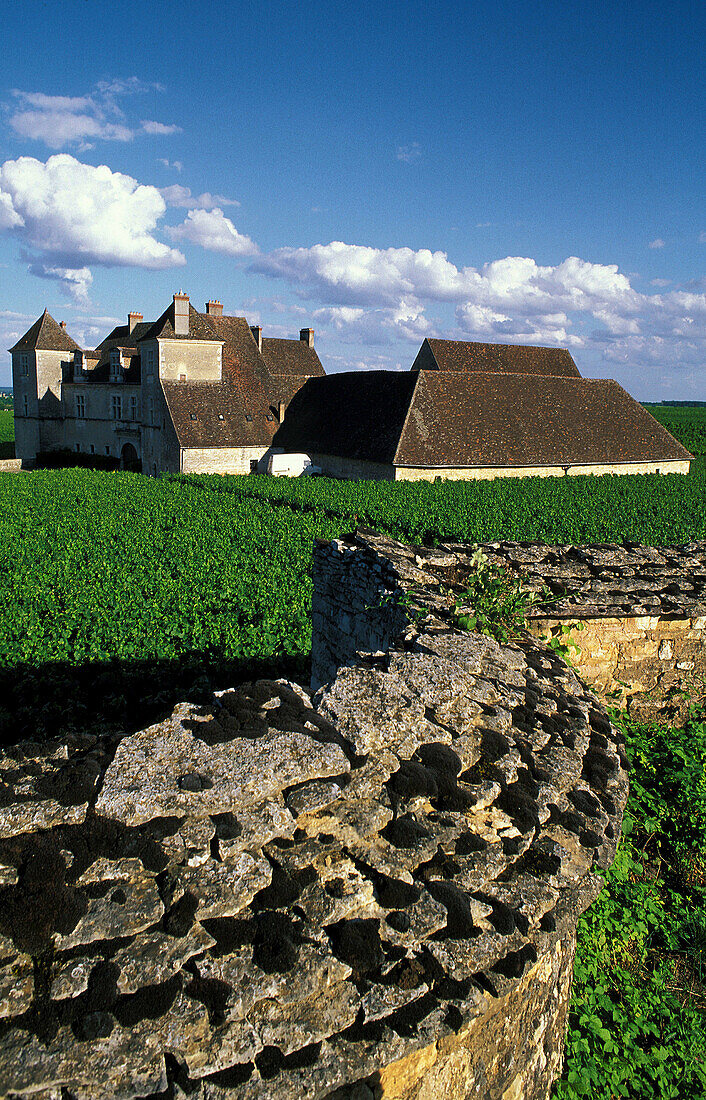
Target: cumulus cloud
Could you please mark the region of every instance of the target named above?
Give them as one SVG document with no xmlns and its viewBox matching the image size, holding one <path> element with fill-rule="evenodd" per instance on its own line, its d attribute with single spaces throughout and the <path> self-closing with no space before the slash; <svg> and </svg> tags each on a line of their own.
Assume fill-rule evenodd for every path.
<svg viewBox="0 0 706 1100">
<path fill-rule="evenodd" d="M 634 289 L 629 278 L 614 264 L 598 264 L 572 256 L 555 265 L 540 265 L 531 257 L 508 256 L 476 268 L 455 266 L 444 253 L 404 248 L 381 249 L 335 242 L 303 248 L 280 248 L 254 261 L 252 270 L 286 281 L 302 297 L 321 301 L 320 322 L 344 338 L 382 343 L 398 337 L 415 342 L 439 329 L 450 335 L 448 324 L 441 326 L 424 312 L 433 304 L 449 303 L 454 305 L 458 336 L 473 339 L 599 349 L 609 361 L 619 349 L 633 349 L 637 364 L 648 348 L 681 346 L 681 354 L 688 359 L 691 347 L 698 347 L 702 363 L 706 353 L 706 295 L 697 287 L 660 294 L 643 294 Z"/>
<path fill-rule="evenodd" d="M 167 158 L 158 158 L 158 162 L 164 167 L 168 169 L 174 169 L 179 174 L 183 171 L 183 162 L 177 160 L 171 161 Z"/>
<path fill-rule="evenodd" d="M 84 273 L 90 264 L 130 266 L 158 269 L 185 264 L 183 254 L 154 237 L 155 227 L 167 208 L 158 188 L 141 185 L 131 177 L 102 166 L 87 165 L 67 154 L 57 154 L 42 162 L 30 157 L 9 160 L 0 165 L 0 225 L 14 234 L 22 244 L 34 251 L 35 272 L 59 279 L 73 297 L 86 298 L 90 279 Z"/>
<path fill-rule="evenodd" d="M 396 158 L 402 162 L 409 163 L 419 159 L 422 154 L 421 145 L 415 141 L 405 145 L 401 145 L 396 148 Z"/>
<path fill-rule="evenodd" d="M 174 241 L 187 241 L 208 250 L 239 257 L 256 255 L 259 251 L 256 244 L 247 236 L 239 233 L 230 219 L 225 216 L 220 208 L 210 209 L 193 209 L 189 211 L 185 220 L 181 225 L 169 228 L 168 233 Z"/>
<path fill-rule="evenodd" d="M 237 200 L 227 198 L 218 194 L 214 195 L 206 191 L 198 196 L 194 196 L 189 188 L 184 186 L 176 184 L 160 189 L 161 193 L 169 206 L 179 208 L 211 210 L 217 207 L 230 206 L 241 206 Z"/>
<path fill-rule="evenodd" d="M 664 248 L 666 243 L 664 239 L 658 237 L 648 243 L 648 248 L 658 250 Z"/>
<path fill-rule="evenodd" d="M 129 142 L 139 133 L 167 135 L 179 132 L 181 128 L 175 125 L 146 120 L 137 125 L 129 125 L 118 102 L 121 97 L 138 93 L 158 86 L 146 84 L 136 78 L 97 83 L 90 94 L 78 97 L 52 96 L 41 93 L 14 90 L 12 94 L 18 104 L 9 117 L 9 124 L 18 136 L 41 142 L 53 149 L 59 149 L 72 145 L 82 149 L 90 148 L 96 140 Z"/>
</svg>

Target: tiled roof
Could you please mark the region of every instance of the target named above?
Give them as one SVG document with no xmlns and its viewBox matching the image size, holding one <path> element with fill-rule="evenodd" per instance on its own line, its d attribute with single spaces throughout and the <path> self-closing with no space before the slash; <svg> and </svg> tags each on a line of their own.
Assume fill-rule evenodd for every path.
<svg viewBox="0 0 706 1100">
<path fill-rule="evenodd" d="M 80 350 L 80 345 L 73 340 L 45 309 L 44 313 L 38 318 L 30 328 L 10 350 L 10 352 L 25 350 L 44 350 L 67 351 Z"/>
<path fill-rule="evenodd" d="M 124 347 L 132 347 L 136 348 L 138 343 L 156 322 L 149 321 L 147 322 L 140 322 L 134 325 L 131 332 L 128 325 L 123 325 L 115 327 L 108 336 L 97 346 L 97 350 L 103 351 L 115 346 Z"/>
<path fill-rule="evenodd" d="M 395 455 L 397 465 L 530 466 L 652 462 L 689 459 L 689 453 L 614 381 L 537 376 L 530 381 L 516 374 L 420 372 L 410 412 Z"/>
<path fill-rule="evenodd" d="M 283 424 L 274 437 L 273 444 L 295 452 L 315 452 L 386 463 L 393 461 L 417 378 L 417 374 L 386 371 L 356 371 L 308 379 L 291 401 Z"/>
<path fill-rule="evenodd" d="M 303 375 L 309 377 L 318 377 L 324 375 L 324 369 L 314 348 L 301 340 L 292 339 L 262 338 L 262 354 L 272 373 L 276 375 Z"/>
<path fill-rule="evenodd" d="M 455 372 L 494 372 L 518 374 L 547 375 L 579 378 L 580 373 L 567 349 L 529 346 L 494 344 L 436 339 L 426 339 L 412 366 L 412 370 L 425 369 Z"/>
<path fill-rule="evenodd" d="M 150 325 L 139 339 L 151 339 L 162 338 L 217 341 L 219 338 L 216 333 L 212 318 L 199 312 L 189 303 L 189 333 L 184 335 L 177 335 L 174 330 L 174 303 L 172 302 L 156 322 Z"/>
<path fill-rule="evenodd" d="M 187 449 L 215 447 L 268 446 L 274 425 L 266 421 L 265 411 L 253 405 L 247 388 L 237 382 L 162 382 L 162 386 L 180 446 Z M 245 415 L 253 417 L 249 422 Z"/>
<path fill-rule="evenodd" d="M 376 371 L 343 373 L 307 381 L 291 403 L 284 423 L 272 442 L 287 449 L 410 466 L 552 466 L 684 460 L 692 456 L 614 381 L 538 376 L 532 379 L 513 374 L 420 371 L 403 373 Z"/>
</svg>

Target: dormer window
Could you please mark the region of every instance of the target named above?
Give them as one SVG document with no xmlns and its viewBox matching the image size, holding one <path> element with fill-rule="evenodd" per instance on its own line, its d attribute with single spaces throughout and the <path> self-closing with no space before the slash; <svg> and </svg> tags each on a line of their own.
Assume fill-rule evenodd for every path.
<svg viewBox="0 0 706 1100">
<path fill-rule="evenodd" d="M 218 416 L 219 421 L 224 421 L 224 414 L 220 413 Z"/>
<path fill-rule="evenodd" d="M 246 412 L 245 417 L 246 422 L 252 422 L 252 416 Z"/>
<path fill-rule="evenodd" d="M 73 366 L 74 380 L 77 381 L 82 379 L 83 369 L 84 364 L 83 359 L 83 352 L 79 350 L 74 351 Z"/>
<path fill-rule="evenodd" d="M 122 376 L 120 353 L 118 349 L 111 349 L 110 356 L 110 379 L 113 381 L 121 380 Z"/>
</svg>

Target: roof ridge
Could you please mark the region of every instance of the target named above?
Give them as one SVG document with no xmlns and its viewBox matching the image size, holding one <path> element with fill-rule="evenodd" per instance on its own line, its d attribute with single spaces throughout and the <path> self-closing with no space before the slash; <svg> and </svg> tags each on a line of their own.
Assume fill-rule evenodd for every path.
<svg viewBox="0 0 706 1100">
<path fill-rule="evenodd" d="M 393 465 L 397 463 L 398 456 L 411 413 L 414 402 L 417 392 L 417 388 L 420 384 L 421 375 L 428 373 L 419 369 L 416 373 L 417 377 L 408 400 L 407 410 L 403 422 L 395 449 L 393 460 Z"/>
</svg>

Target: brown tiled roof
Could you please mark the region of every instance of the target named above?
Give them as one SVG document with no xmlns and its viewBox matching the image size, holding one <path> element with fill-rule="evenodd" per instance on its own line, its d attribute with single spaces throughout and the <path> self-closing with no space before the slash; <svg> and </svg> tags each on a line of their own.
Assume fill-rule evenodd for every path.
<svg viewBox="0 0 706 1100">
<path fill-rule="evenodd" d="M 184 335 L 176 335 L 174 328 L 174 303 L 172 302 L 158 319 L 150 325 L 140 338 L 145 339 L 168 338 L 173 339 L 208 340 L 215 341 L 219 339 L 213 324 L 213 318 L 199 312 L 189 303 L 189 333 Z"/>
<path fill-rule="evenodd" d="M 218 337 L 224 341 L 223 354 L 223 380 L 232 380 L 237 376 L 242 379 L 251 379 L 254 386 L 263 387 L 269 375 L 247 320 L 243 317 L 224 316 L 218 317 L 209 317 Z"/>
<path fill-rule="evenodd" d="M 518 374 L 547 375 L 579 378 L 580 374 L 568 350 L 559 348 L 495 344 L 426 338 L 412 366 L 412 371 L 424 369 L 454 372 L 494 372 Z"/>
<path fill-rule="evenodd" d="M 691 455 L 655 420 L 614 381 L 537 376 L 530 380 L 517 374 L 420 372 L 408 418 L 394 459 L 398 465 L 493 466 L 531 466 L 652 462 L 689 459 Z"/>
<path fill-rule="evenodd" d="M 148 321 L 150 322 L 140 322 L 134 325 L 131 333 L 128 324 L 124 325 L 118 326 L 112 330 L 110 334 L 97 346 L 97 350 L 104 351 L 116 346 L 128 348 L 128 347 L 137 348 L 138 343 L 156 322 Z"/>
<path fill-rule="evenodd" d="M 67 351 L 80 350 L 80 345 L 69 336 L 45 309 L 44 313 L 36 320 L 30 328 L 17 342 L 9 352 L 27 350 L 46 350 Z"/>
<path fill-rule="evenodd" d="M 273 445 L 297 452 L 315 452 L 386 463 L 393 461 L 418 375 L 405 372 L 377 371 L 355 371 L 308 379 L 291 401 L 284 422 L 275 435 Z"/>
<path fill-rule="evenodd" d="M 276 375 L 302 375 L 308 377 L 319 377 L 324 375 L 324 369 L 314 348 L 303 341 L 294 339 L 262 338 L 262 354 L 272 373 Z"/>
<path fill-rule="evenodd" d="M 163 382 L 162 386 L 180 446 L 187 449 L 193 448 L 257 446 L 267 447 L 270 443 L 272 427 L 266 420 L 264 411 L 253 407 L 248 392 L 236 382 Z M 245 415 L 250 415 L 253 419 L 249 422 Z"/>
</svg>

